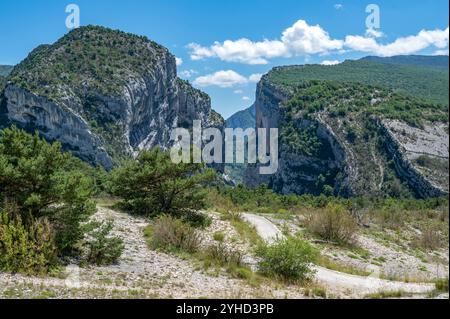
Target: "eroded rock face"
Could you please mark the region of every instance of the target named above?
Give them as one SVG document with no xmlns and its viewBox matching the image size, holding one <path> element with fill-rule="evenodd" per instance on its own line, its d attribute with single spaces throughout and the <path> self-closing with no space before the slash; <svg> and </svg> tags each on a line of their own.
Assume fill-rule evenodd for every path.
<svg viewBox="0 0 450 319">
<path fill-rule="evenodd" d="M 201 120 L 203 127 L 216 127 L 222 129 L 224 124 L 223 119 L 211 109 L 210 97 L 177 77 L 175 57 L 166 49 L 146 40 L 129 36 L 140 45 L 142 58 L 135 58 L 136 67 L 126 74 L 127 66 L 117 66 L 117 74 L 124 74 L 118 81 L 114 78 L 98 79 L 91 75 L 91 69 L 82 74 L 83 83 L 76 83 L 63 80 L 66 75 L 53 79 L 46 91 L 40 88 L 33 92 L 14 82 L 19 74 L 22 83 L 37 77 L 27 70 L 28 65 L 46 65 L 41 61 L 43 55 L 51 63 L 62 52 L 69 50 L 73 46 L 61 41 L 47 48 L 40 49 L 43 53 L 31 55 L 12 76 L 4 91 L 0 109 L 0 113 L 6 125 L 14 124 L 32 131 L 36 129 L 49 141 L 60 141 L 65 148 L 89 163 L 101 165 L 110 170 L 116 160 L 128 156 L 134 156 L 141 150 L 153 148 L 157 146 L 166 149 L 171 146 L 170 135 L 171 129 L 177 127 L 191 128 L 194 120 Z M 77 32 L 82 33 L 81 37 L 99 36 L 109 46 L 112 41 L 126 43 L 121 33 L 88 28 Z M 96 89 L 105 81 L 110 81 L 104 86 L 114 88 L 119 91 L 107 95 L 107 89 Z M 123 55 L 122 49 L 111 47 L 114 53 Z M 107 42 L 106 38 L 115 35 L 115 39 Z M 85 40 L 76 38 L 77 43 L 83 44 Z M 49 91 L 48 97 L 41 92 Z M 150 65 L 144 61 L 151 61 Z"/>
<path fill-rule="evenodd" d="M 401 177 L 416 191 L 418 196 L 426 198 L 440 196 L 448 194 L 449 190 L 449 176 L 448 172 L 449 162 L 449 146 L 448 123 L 426 123 L 420 128 L 410 126 L 397 120 L 383 120 L 377 122 L 381 129 L 385 134 L 387 140 L 386 147 L 395 162 L 396 170 Z"/>
<path fill-rule="evenodd" d="M 355 127 L 363 131 L 368 119 L 362 116 L 350 119 L 331 116 L 326 108 L 307 117 L 300 115 L 287 119 L 297 130 L 313 125 L 315 134 L 321 142 L 322 148 L 317 156 L 300 155 L 289 151 L 280 139 L 279 171 L 271 176 L 258 175 L 258 168 L 248 168 L 243 180 L 252 187 L 265 183 L 269 184 L 272 189 L 284 194 L 292 193 L 301 194 L 308 193 L 317 194 L 323 192 L 323 186 L 332 187 L 333 193 L 343 196 L 378 195 L 386 194 L 388 188 L 392 188 L 392 177 L 389 172 L 393 171 L 398 179 L 409 186 L 410 191 L 418 197 L 423 198 L 440 196 L 448 193 L 448 123 L 426 123 L 423 128 L 413 127 L 403 122 L 372 117 L 371 120 L 377 128 L 373 130 L 373 136 L 358 137 L 358 142 L 350 140 L 346 131 L 344 122 L 350 120 Z M 290 99 L 291 93 L 283 87 L 277 87 L 263 79 L 258 86 L 256 102 L 256 127 L 277 128 L 281 131 L 286 122 L 283 113 L 283 104 Z M 385 141 L 380 146 L 380 140 Z"/>
<path fill-rule="evenodd" d="M 111 158 L 102 146 L 100 138 L 90 130 L 88 123 L 79 115 L 67 108 L 62 107 L 42 97 L 37 96 L 13 85 L 9 85 L 4 92 L 4 98 L 1 107 L 5 112 L 8 121 L 26 129 L 30 131 L 34 130 L 38 130 L 42 136 L 48 140 L 53 141 L 57 140 L 67 149 L 71 151 L 77 156 L 86 161 L 93 163 L 98 163 L 108 168 L 112 167 L 112 162 Z"/>
</svg>

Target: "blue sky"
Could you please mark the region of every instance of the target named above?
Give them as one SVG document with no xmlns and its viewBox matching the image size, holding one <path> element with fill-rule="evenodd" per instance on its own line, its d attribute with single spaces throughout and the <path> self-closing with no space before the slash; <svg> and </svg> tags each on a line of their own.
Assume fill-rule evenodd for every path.
<svg viewBox="0 0 450 319">
<path fill-rule="evenodd" d="M 144 35 L 165 46 L 184 62 L 178 68 L 180 75 L 212 96 L 213 107 L 225 117 L 253 104 L 257 77 L 278 65 L 313 63 L 335 63 L 368 55 L 421 54 L 448 54 L 448 15 L 449 5 L 447 0 L 412 0 L 362 1 L 337 0 L 329 1 L 271 0 L 229 0 L 225 1 L 187 0 L 115 0 L 74 0 L 70 1 L 54 0 L 39 1 L 1 0 L 0 5 L 0 64 L 16 64 L 26 57 L 29 52 L 39 44 L 52 43 L 67 32 L 65 7 L 71 3 L 78 4 L 81 12 L 81 25 L 96 24 Z M 378 4 L 380 11 L 380 28 L 372 28 L 372 32 L 368 32 L 366 6 L 371 3 Z"/>
</svg>

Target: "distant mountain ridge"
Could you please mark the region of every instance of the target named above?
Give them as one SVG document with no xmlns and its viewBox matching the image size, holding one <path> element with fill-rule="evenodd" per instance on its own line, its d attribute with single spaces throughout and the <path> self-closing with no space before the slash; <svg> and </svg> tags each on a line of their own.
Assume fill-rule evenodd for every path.
<svg viewBox="0 0 450 319">
<path fill-rule="evenodd" d="M 286 86 L 299 85 L 304 81 L 313 80 L 319 80 L 343 82 L 354 82 L 366 85 L 379 86 L 392 89 L 408 95 L 430 101 L 448 105 L 449 95 L 449 69 L 444 67 L 448 62 L 448 56 L 402 56 L 387 58 L 369 57 L 358 60 L 348 60 L 340 64 L 331 66 L 313 65 L 303 65 L 275 67 L 268 75 L 270 82 L 276 85 Z"/>
<path fill-rule="evenodd" d="M 251 128 L 255 128 L 256 122 L 256 111 L 254 103 L 253 105 L 248 108 L 238 112 L 234 114 L 226 120 L 226 127 L 229 128 L 244 128 L 242 129 Z"/>
<path fill-rule="evenodd" d="M 412 55 L 403 55 L 401 56 L 385 57 L 369 56 L 365 57 L 359 60 L 365 61 L 369 61 L 381 63 L 386 64 L 400 65 L 409 66 L 429 68 L 442 69 L 448 71 L 449 65 L 449 56 L 434 56 Z"/>
<path fill-rule="evenodd" d="M 0 65 L 0 77 L 7 77 L 10 73 L 14 67 L 15 66 L 7 65 Z"/>
</svg>

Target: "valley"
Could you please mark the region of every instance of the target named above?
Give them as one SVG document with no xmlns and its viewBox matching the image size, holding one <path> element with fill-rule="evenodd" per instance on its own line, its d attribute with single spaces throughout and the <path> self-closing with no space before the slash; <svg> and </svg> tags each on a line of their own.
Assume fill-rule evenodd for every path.
<svg viewBox="0 0 450 319">
<path fill-rule="evenodd" d="M 295 65 L 274 67 L 257 82 L 255 104 L 225 120 L 213 109 L 210 96 L 178 76 L 177 59 L 168 49 L 146 37 L 98 26 L 85 26 L 72 30 L 53 44 L 37 46 L 19 65 L 0 67 L 0 298 L 84 299 L 119 298 L 141 299 L 160 298 L 278 298 L 302 299 L 393 298 L 448 298 L 449 246 L 449 173 L 448 56 L 418 56 L 368 57 L 332 65 Z M 258 132 L 274 130 L 279 133 L 275 173 L 260 174 L 266 163 L 231 164 L 224 161 L 223 140 L 226 128 L 252 128 Z M 171 139 L 171 131 L 178 129 L 189 136 L 184 154 L 190 160 L 175 164 L 169 150 L 181 145 Z M 195 133 L 198 128 L 215 132 L 217 149 L 197 158 L 193 143 L 201 149 L 213 142 Z M 270 137 L 257 144 L 273 151 Z"/>
</svg>

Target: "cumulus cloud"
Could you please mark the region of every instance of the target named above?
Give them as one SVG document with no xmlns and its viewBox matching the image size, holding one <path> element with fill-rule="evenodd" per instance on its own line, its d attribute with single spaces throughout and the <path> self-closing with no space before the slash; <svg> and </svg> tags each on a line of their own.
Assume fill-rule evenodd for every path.
<svg viewBox="0 0 450 319">
<path fill-rule="evenodd" d="M 270 58 L 282 56 L 286 56 L 287 52 L 282 42 L 265 40 L 261 42 L 253 42 L 248 39 L 243 38 L 236 41 L 227 40 L 222 43 L 216 42 L 209 48 L 201 46 L 195 43 L 188 44 L 188 47 L 191 51 L 191 59 L 195 61 L 211 57 L 217 57 L 226 62 L 236 62 L 253 65 L 262 64 L 268 64 L 267 58 Z"/>
<path fill-rule="evenodd" d="M 227 40 L 221 43 L 217 41 L 209 47 L 204 47 L 196 43 L 192 43 L 187 46 L 190 50 L 191 60 L 201 60 L 207 58 L 216 57 L 224 61 L 243 63 L 252 65 L 263 64 L 267 64 L 269 59 L 279 57 L 287 57 L 299 55 L 315 54 L 319 53 L 323 54 L 331 50 L 336 50 L 341 49 L 344 41 L 331 39 L 328 33 L 318 25 L 312 26 L 308 25 L 305 20 L 299 20 L 292 26 L 286 29 L 282 34 L 281 38 L 277 40 L 266 40 L 255 42 L 245 38 L 239 39 L 235 41 Z"/>
<path fill-rule="evenodd" d="M 224 88 L 228 88 L 233 87 L 239 85 L 244 85 L 250 83 L 254 83 L 259 82 L 263 74 L 256 73 L 249 76 L 248 78 L 232 70 L 228 70 L 226 71 L 222 70 L 209 75 L 201 76 L 195 79 L 193 83 L 198 86 L 204 87 L 207 86 L 218 86 Z M 236 94 L 243 94 L 243 90 L 237 89 L 233 91 Z"/>
<path fill-rule="evenodd" d="M 259 82 L 263 75 L 264 74 L 258 73 L 250 75 L 249 80 L 251 82 L 255 82 L 255 83 Z"/>
<path fill-rule="evenodd" d="M 336 65 L 340 63 L 340 61 L 336 60 L 326 60 L 322 61 L 321 65 L 329 66 Z"/>
<path fill-rule="evenodd" d="M 366 36 L 368 37 L 379 38 L 384 36 L 384 33 L 381 31 L 377 30 L 373 28 L 370 28 L 366 30 Z"/>
<path fill-rule="evenodd" d="M 343 8 L 343 5 L 341 4 L 335 4 L 334 7 L 336 10 L 339 10 Z"/>
<path fill-rule="evenodd" d="M 246 96 L 242 97 L 242 100 L 247 101 L 251 100 L 250 99 L 250 97 Z"/>
<path fill-rule="evenodd" d="M 398 38 L 394 42 L 387 44 L 379 44 L 373 37 L 353 36 L 347 36 L 345 40 L 345 46 L 355 51 L 368 52 L 376 54 L 380 56 L 388 56 L 412 54 L 418 52 L 431 46 L 433 46 L 441 50 L 448 48 L 449 42 L 449 29 L 448 27 L 444 30 L 422 30 L 416 35 Z"/>
<path fill-rule="evenodd" d="M 387 56 L 416 53 L 431 46 L 439 50 L 448 49 L 448 28 L 444 30 L 422 30 L 416 35 L 401 37 L 390 43 L 386 44 L 379 43 L 377 39 L 384 36 L 383 32 L 373 29 L 367 29 L 365 35 L 348 35 L 343 39 L 334 39 L 319 25 L 309 25 L 305 20 L 299 20 L 294 24 L 283 31 L 279 39 L 255 41 L 245 38 L 234 40 L 227 40 L 223 42 L 218 42 L 206 47 L 196 43 L 192 43 L 187 46 L 190 51 L 190 58 L 195 61 L 210 58 L 218 58 L 223 61 L 241 63 L 253 65 L 266 64 L 273 58 L 300 56 L 307 56 L 316 54 L 323 55 L 330 53 L 338 53 L 350 50 L 375 54 L 382 56 Z"/>
<path fill-rule="evenodd" d="M 177 66 L 181 66 L 183 64 L 183 60 L 180 58 L 176 57 L 175 60 L 176 60 L 176 64 Z"/>
<path fill-rule="evenodd" d="M 299 20 L 294 25 L 283 32 L 282 40 L 286 47 L 295 55 L 318 54 L 318 53 L 322 54 L 327 53 L 331 50 L 340 50 L 343 46 L 343 41 L 331 39 L 328 33 L 318 25 L 314 26 L 310 26 L 303 20 Z"/>
<path fill-rule="evenodd" d="M 209 86 L 218 86 L 223 88 L 227 88 L 232 87 L 238 85 L 246 84 L 249 80 L 245 77 L 232 70 L 228 70 L 226 71 L 219 71 L 209 75 L 201 76 L 195 79 L 194 84 L 202 87 Z"/>
<path fill-rule="evenodd" d="M 190 78 L 194 75 L 199 73 L 198 72 L 192 69 L 188 70 L 184 70 L 179 73 L 180 76 L 184 78 Z"/>
<path fill-rule="evenodd" d="M 439 50 L 436 51 L 432 54 L 437 55 L 447 55 L 448 57 L 449 53 L 449 48 L 441 50 Z"/>
</svg>

